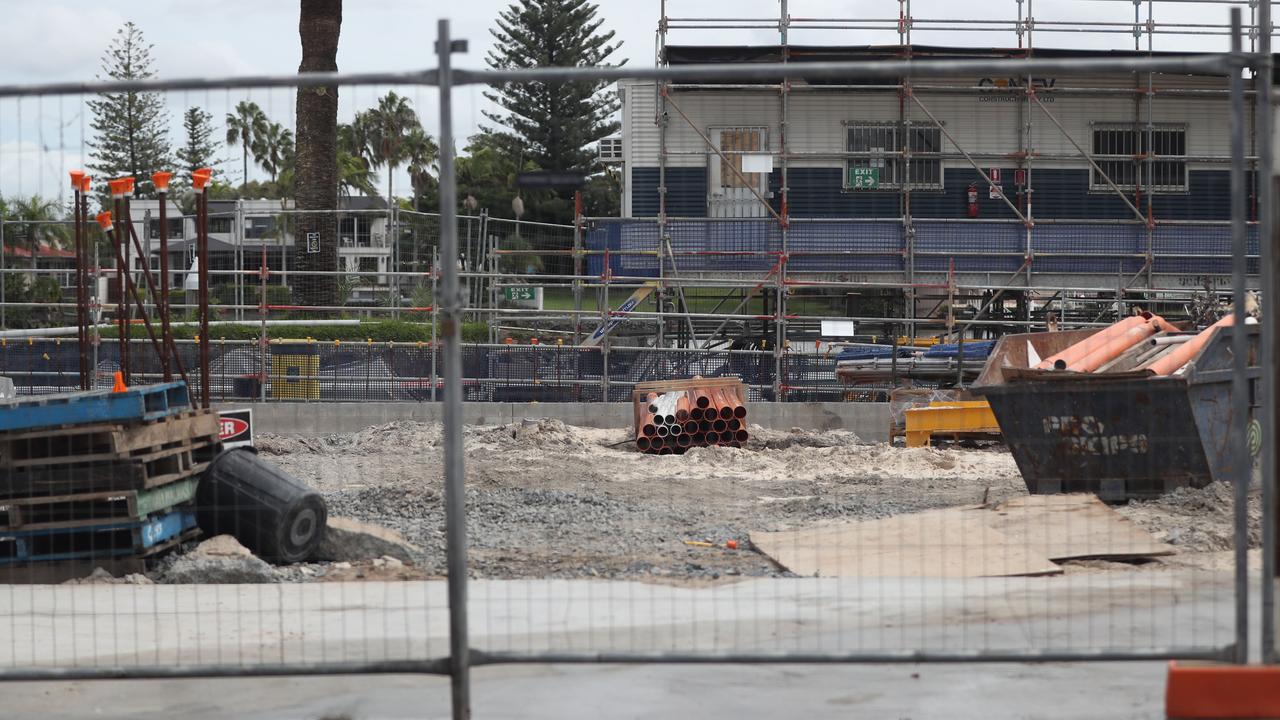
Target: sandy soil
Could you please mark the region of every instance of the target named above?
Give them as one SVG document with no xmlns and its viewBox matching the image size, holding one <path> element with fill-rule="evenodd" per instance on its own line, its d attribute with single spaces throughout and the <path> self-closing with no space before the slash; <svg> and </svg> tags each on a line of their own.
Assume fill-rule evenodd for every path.
<svg viewBox="0 0 1280 720">
<path fill-rule="evenodd" d="M 1026 493 L 1011 455 L 1001 449 L 909 448 L 862 444 L 848 432 L 776 432 L 754 427 L 746 448 L 696 448 L 681 456 L 652 456 L 633 450 L 625 430 L 583 429 L 546 419 L 509 426 L 465 429 L 471 564 L 479 577 L 621 577 L 662 582 L 705 582 L 740 576 L 786 575 L 785 571 L 748 546 L 749 531 L 786 529 L 822 521 L 873 518 L 934 508 L 997 501 Z M 444 520 L 441 505 L 441 434 L 439 425 L 399 422 L 354 433 L 315 438 L 259 437 L 259 452 L 324 493 L 332 512 L 393 527 L 423 549 L 418 571 L 430 575 L 444 573 Z M 1118 509 L 1122 514 L 1180 550 L 1177 563 L 1196 562 L 1188 554 L 1203 554 L 1215 564 L 1231 543 L 1230 488 L 1216 485 Z M 1119 562 L 1071 567 L 1075 572 L 1134 567 Z M 685 540 L 711 542 L 718 547 L 689 546 Z M 740 549 L 723 548 L 732 539 Z"/>
</svg>

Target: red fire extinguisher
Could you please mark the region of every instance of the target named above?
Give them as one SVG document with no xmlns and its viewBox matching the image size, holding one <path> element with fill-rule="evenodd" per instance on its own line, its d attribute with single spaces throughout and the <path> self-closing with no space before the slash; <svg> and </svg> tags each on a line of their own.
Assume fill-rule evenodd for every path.
<svg viewBox="0 0 1280 720">
<path fill-rule="evenodd" d="M 978 217 L 978 192 L 976 184 L 972 183 L 968 186 L 967 193 L 967 214 L 969 218 L 974 218 Z"/>
</svg>

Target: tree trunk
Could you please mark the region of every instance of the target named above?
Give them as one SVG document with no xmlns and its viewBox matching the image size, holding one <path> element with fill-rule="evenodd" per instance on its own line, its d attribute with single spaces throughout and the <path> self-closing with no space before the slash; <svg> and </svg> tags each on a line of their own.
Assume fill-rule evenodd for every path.
<svg viewBox="0 0 1280 720">
<path fill-rule="evenodd" d="M 295 268 L 300 272 L 336 272 L 338 255 L 336 210 L 337 206 L 337 128 L 338 88 L 334 86 L 298 88 L 296 107 L 296 174 L 295 194 L 296 208 L 302 212 L 297 216 L 295 240 Z M 341 25 L 342 0 L 302 0 L 299 27 L 302 51 L 299 73 L 337 71 L 336 56 Z M 340 305 L 336 275 L 314 276 L 296 275 L 293 296 L 296 303 L 304 305 Z M 319 253 L 308 253 L 307 233 L 319 233 Z"/>
</svg>

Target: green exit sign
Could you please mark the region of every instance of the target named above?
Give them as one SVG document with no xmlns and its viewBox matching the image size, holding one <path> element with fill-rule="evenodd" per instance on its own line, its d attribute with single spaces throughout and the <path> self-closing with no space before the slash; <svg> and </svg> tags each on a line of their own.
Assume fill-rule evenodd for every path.
<svg viewBox="0 0 1280 720">
<path fill-rule="evenodd" d="M 506 300 L 513 301 L 521 300 L 528 301 L 536 300 L 536 288 L 531 286 L 524 286 L 522 287 L 508 287 L 504 288 L 504 296 Z"/>
<path fill-rule="evenodd" d="M 848 184 L 851 189 L 877 189 L 880 183 L 879 168 L 859 167 L 851 167 L 849 170 Z"/>
</svg>

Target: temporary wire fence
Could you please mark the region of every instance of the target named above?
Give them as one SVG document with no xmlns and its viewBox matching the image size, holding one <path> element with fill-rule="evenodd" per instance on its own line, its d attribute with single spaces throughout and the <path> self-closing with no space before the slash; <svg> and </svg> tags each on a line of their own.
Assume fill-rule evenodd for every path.
<svg viewBox="0 0 1280 720">
<path fill-rule="evenodd" d="M 1198 659 L 1248 660 L 1251 454 L 1244 442 L 1256 415 L 1258 452 L 1267 468 L 1270 347 L 1245 326 L 1247 215 L 1239 192 L 1230 229 L 1235 331 L 1211 334 L 1212 364 L 1091 395 L 1080 410 L 1033 383 L 1013 423 L 1000 422 L 1013 453 L 996 450 L 980 416 L 949 449 L 860 442 L 888 433 L 885 403 L 776 404 L 842 398 L 831 353 L 790 351 L 784 328 L 764 327 L 756 347 L 712 350 L 541 342 L 463 344 L 466 299 L 494 296 L 520 278 L 545 276 L 609 297 L 616 253 L 642 264 L 666 252 L 661 277 L 702 243 L 757 274 L 789 262 L 790 229 L 751 220 L 678 226 L 657 244 L 644 223 L 618 223 L 595 268 L 574 268 L 583 237 L 563 229 L 457 215 L 452 122 L 453 85 L 647 78 L 658 80 L 899 78 L 917 73 L 1199 72 L 1232 75 L 1232 181 L 1244 188 L 1243 108 L 1238 10 L 1234 54 L 1185 57 L 939 61 L 727 65 L 704 67 L 453 70 L 449 23 L 440 23 L 439 69 L 429 74 L 126 83 L 131 89 L 226 93 L 250 86 L 415 84 L 438 85 L 441 215 L 390 213 L 382 242 L 352 225 L 355 274 L 381 275 L 369 312 L 430 314 L 440 343 L 280 340 L 203 338 L 209 353 L 208 385 L 141 387 L 163 373 L 138 340 L 118 389 L 119 344 L 106 337 L 92 347 L 32 336 L 0 342 L 0 373 L 15 380 L 28 415 L 48 424 L 3 434 L 0 568 L 13 583 L 0 590 L 0 620 L 11 627 L 0 652 L 0 679 L 365 672 L 432 672 L 452 675 L 456 718 L 469 716 L 468 668 L 493 663 L 598 662 L 874 662 Z M 281 493 L 264 525 L 297 541 L 322 523 L 314 508 L 299 526 L 281 517 L 314 491 L 330 511 L 400 530 L 413 546 L 400 557 L 357 558 L 316 563 L 286 561 L 241 524 L 225 526 L 278 564 L 267 566 L 223 549 L 157 557 L 211 526 L 200 515 L 244 507 L 199 496 L 192 478 L 224 462 L 210 431 L 160 438 L 153 427 L 204 416 L 179 388 L 214 402 L 289 401 L 269 409 L 296 418 L 325 411 L 359 419 L 381 411 L 374 401 L 416 401 L 415 422 L 382 422 L 354 433 L 301 437 L 286 419 L 265 436 L 247 473 L 294 476 L 297 494 Z M 492 410 L 478 403 L 623 403 L 622 415 L 661 389 L 699 402 L 695 378 L 738 378 L 746 387 L 745 447 L 702 447 L 664 457 L 639 453 L 617 405 L 587 405 L 576 427 L 534 409 L 498 422 L 463 423 Z M 796 262 L 817 272 L 839 259 L 867 257 L 889 269 L 903 246 L 841 241 L 850 229 L 893 242 L 893 222 L 853 226 L 797 223 Z M 1142 252 L 1134 234 L 1046 230 L 1040 249 L 1108 277 L 1142 269 L 1097 257 Z M 293 272 L 326 293 L 353 269 L 271 268 L 269 242 L 257 306 L 243 281 L 231 310 L 249 325 L 273 312 L 348 314 L 351 305 L 272 304 L 271 273 Z M 974 224 L 976 252 L 999 258 L 994 273 L 1027 265 L 1014 233 Z M 958 289 L 959 251 L 926 228 L 924 242 L 939 296 Z M 52 563 L 69 563 L 88 575 L 100 561 L 140 577 L 120 583 L 53 585 Z M 88 352 L 97 386 L 121 391 L 77 400 L 47 396 L 79 385 L 71 373 Z M 779 293 L 772 310 L 704 313 L 714 321 L 787 319 L 784 275 L 768 279 Z M 135 402 L 136 414 L 107 421 L 75 405 Z M 0 97 L 115 90 L 118 86 L 0 90 Z M 314 232 L 300 216 L 294 233 L 343 233 L 336 211 Z M 188 372 L 198 363 L 198 343 L 179 341 L 177 355 Z M 618 265 L 618 278 L 645 281 L 647 265 Z M 1194 473 L 1168 472 L 1181 447 Z M 1267 505 L 1257 534 L 1272 538 L 1274 518 Z M 677 377 L 691 384 L 666 389 L 642 384 Z M 587 312 L 609 321 L 614 303 L 603 302 Z M 1189 252 L 1197 272 L 1206 249 L 1197 243 Z M 1224 431 L 1207 437 L 1199 411 Z M 1273 549 L 1262 542 L 1263 566 L 1274 567 Z M 489 275 L 474 293 L 460 280 Z M 724 411 L 724 398 L 696 409 Z M 637 323 L 664 314 L 635 312 Z"/>
</svg>

